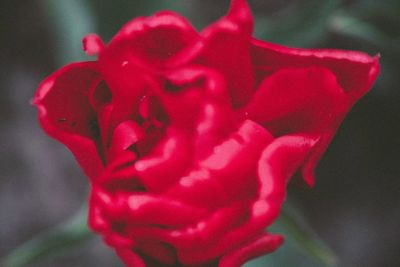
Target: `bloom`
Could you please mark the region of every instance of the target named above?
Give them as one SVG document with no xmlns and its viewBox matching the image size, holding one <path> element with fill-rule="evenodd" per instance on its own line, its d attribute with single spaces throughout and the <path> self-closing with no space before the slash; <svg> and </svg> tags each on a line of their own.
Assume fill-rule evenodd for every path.
<svg viewBox="0 0 400 267">
<path fill-rule="evenodd" d="M 113 247 L 128 266 L 239 266 L 249 259 L 275 250 L 282 242 L 281 236 L 264 231 L 277 217 L 285 197 L 286 185 L 295 172 L 300 171 L 306 184 L 314 185 L 313 171 L 340 123 L 353 104 L 368 91 L 379 72 L 378 58 L 358 52 L 334 50 L 309 50 L 289 48 L 253 39 L 251 35 L 253 27 L 252 17 L 245 0 L 232 0 L 231 7 L 227 15 L 198 34 L 185 19 L 169 11 L 160 12 L 148 18 L 137 18 L 126 24 L 106 46 L 97 35 L 89 34 L 83 41 L 85 51 L 90 55 L 99 55 L 96 61 L 74 63 L 60 69 L 42 82 L 33 101 L 39 111 L 40 123 L 47 133 L 66 145 L 72 152 L 91 182 L 89 221 L 91 228 L 102 235 L 106 243 Z"/>
</svg>

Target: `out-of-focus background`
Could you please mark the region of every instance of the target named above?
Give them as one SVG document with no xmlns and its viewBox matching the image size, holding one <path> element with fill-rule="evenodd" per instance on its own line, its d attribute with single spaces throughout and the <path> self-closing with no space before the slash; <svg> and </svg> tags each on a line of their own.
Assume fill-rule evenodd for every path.
<svg viewBox="0 0 400 267">
<path fill-rule="evenodd" d="M 372 91 L 357 104 L 347 117 L 317 170 L 317 184 L 313 190 L 290 187 L 289 200 L 304 216 L 313 229 L 337 255 L 339 266 L 348 267 L 400 267 L 400 100 L 400 0 L 248 0 L 255 16 L 257 38 L 297 47 L 326 47 L 361 50 L 373 55 L 381 53 L 381 74 Z M 81 37 L 90 32 L 99 33 L 105 41 L 109 40 L 125 22 L 138 15 L 149 15 L 155 11 L 168 8 L 180 12 L 190 19 L 199 30 L 224 14 L 229 6 L 229 0 L 38 0 L 22 1 L 0 0 L 0 208 L 0 258 L 8 254 L 21 244 L 43 231 L 68 220 L 87 199 L 88 183 L 71 155 L 62 145 L 48 138 L 38 126 L 35 109 L 28 104 L 41 80 L 59 67 L 69 62 L 88 59 L 81 50 Z M 91 239 L 66 253 L 29 266 L 36 267 L 65 266 L 94 266 L 98 267 L 121 266 L 117 257 L 96 238 Z M 301 257 L 291 266 L 288 260 L 270 266 L 289 267 L 301 265 Z M 278 251 L 281 258 L 290 257 Z M 257 266 L 267 266 L 259 261 Z"/>
</svg>

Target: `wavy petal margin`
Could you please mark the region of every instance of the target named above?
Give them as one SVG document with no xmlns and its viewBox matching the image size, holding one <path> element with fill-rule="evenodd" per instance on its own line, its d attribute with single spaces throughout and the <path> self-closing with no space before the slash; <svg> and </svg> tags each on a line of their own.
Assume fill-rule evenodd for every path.
<svg viewBox="0 0 400 267">
<path fill-rule="evenodd" d="M 31 103 L 38 108 L 39 114 L 39 120 L 46 133 L 58 140 L 69 148 L 83 169 L 86 175 L 92 179 L 96 178 L 103 171 L 104 167 L 98 152 L 98 146 L 95 141 L 98 136 L 98 129 L 94 129 L 97 125 L 97 118 L 87 98 L 87 94 L 92 84 L 100 75 L 97 71 L 97 62 L 82 62 L 68 65 L 62 68 L 48 77 L 39 87 Z"/>
</svg>

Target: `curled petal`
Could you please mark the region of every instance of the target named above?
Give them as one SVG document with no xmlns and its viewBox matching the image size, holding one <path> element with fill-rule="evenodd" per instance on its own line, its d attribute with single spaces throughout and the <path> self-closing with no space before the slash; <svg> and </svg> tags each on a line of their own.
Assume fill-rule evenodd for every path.
<svg viewBox="0 0 400 267">
<path fill-rule="evenodd" d="M 232 0 L 231 3 L 230 9 L 225 19 L 227 19 L 234 22 L 235 24 L 239 25 L 241 29 L 245 32 L 249 34 L 252 34 L 254 25 L 253 18 L 251 11 L 246 0 Z"/>
<path fill-rule="evenodd" d="M 92 83 L 92 84 L 87 94 L 88 96 L 88 100 L 94 110 L 97 112 L 103 107 L 111 102 L 111 100 L 112 96 L 107 84 L 106 84 L 102 78 L 103 77 L 98 77 L 98 79 Z"/>
<path fill-rule="evenodd" d="M 224 77 L 218 72 L 212 69 L 199 65 L 186 66 L 186 67 L 168 71 L 166 74 L 166 77 L 170 83 L 165 85 L 165 90 L 174 91 L 174 88 L 171 88 L 171 86 L 177 89 L 195 88 L 200 87 L 198 88 L 205 92 L 207 98 L 217 99 L 224 102 L 228 101 L 228 94 L 226 86 Z"/>
<path fill-rule="evenodd" d="M 133 246 L 134 244 L 133 240 L 130 238 L 120 234 L 113 231 L 108 231 L 110 232 L 105 232 L 104 235 L 103 239 L 105 243 L 112 247 L 117 248 L 129 248 Z"/>
<path fill-rule="evenodd" d="M 195 65 L 172 71 L 167 72 L 167 78 L 163 88 L 155 94 L 160 98 L 168 116 L 170 124 L 184 131 L 188 130 L 191 135 L 194 127 L 199 135 L 194 138 L 201 148 L 205 150 L 218 142 L 217 136 L 223 137 L 233 129 L 234 123 L 234 112 L 232 112 L 230 100 L 224 79 L 219 73 L 210 69 Z M 198 151 L 202 154 L 205 151 Z"/>
<path fill-rule="evenodd" d="M 121 152 L 127 149 L 131 146 L 136 143 L 143 138 L 144 134 L 142 129 L 135 122 L 131 121 L 126 121 L 121 123 L 115 128 L 110 147 L 108 151 L 108 159 L 111 160 L 117 157 L 119 152 Z"/>
<path fill-rule="evenodd" d="M 103 76 L 109 86 L 112 96 L 111 104 L 112 106 L 112 110 L 110 116 L 109 134 L 113 133 L 116 126 L 124 121 L 128 120 L 137 119 L 139 115 L 139 107 L 143 96 L 151 92 L 156 85 L 154 79 L 150 78 L 146 73 L 134 66 L 127 66 L 119 70 L 113 70 L 113 66 L 111 65 L 102 71 Z"/>
<path fill-rule="evenodd" d="M 237 203 L 229 207 L 219 209 L 204 219 L 199 221 L 194 225 L 187 227 L 182 230 L 176 230 L 171 233 L 170 238 L 174 245 L 180 248 L 181 255 L 180 256 L 181 260 L 184 256 L 181 256 L 189 251 L 198 251 L 202 249 L 206 250 L 210 246 L 217 240 L 227 232 L 238 224 L 240 224 L 237 217 L 238 214 L 245 216 L 247 203 Z M 208 258 L 205 254 L 203 258 Z M 245 218 L 241 219 L 245 221 Z"/>
<path fill-rule="evenodd" d="M 238 200 L 245 196 L 252 196 L 252 191 L 255 187 L 251 178 L 253 173 L 252 172 L 256 167 L 256 162 L 259 157 L 262 148 L 268 143 L 272 141 L 272 136 L 261 126 L 249 120 L 245 120 L 236 132 L 229 137 L 228 140 L 219 145 L 214 147 L 213 153 L 207 158 L 199 163 L 200 167 L 210 171 L 214 179 L 218 180 L 224 187 L 226 192 L 234 199 Z M 242 189 L 246 187 L 246 191 Z"/>
<path fill-rule="evenodd" d="M 169 124 L 174 126 L 184 131 L 193 128 L 193 125 L 198 115 L 199 111 L 198 103 L 201 101 L 203 93 L 197 86 L 193 88 L 186 88 L 180 92 L 175 94 L 160 92 L 157 95 L 161 101 L 162 105 L 165 109 L 166 116 L 168 119 Z"/>
<path fill-rule="evenodd" d="M 111 41 L 105 52 L 100 55 L 100 59 L 104 57 L 124 58 L 125 61 L 137 64 L 144 66 L 155 65 L 162 65 L 164 61 L 172 56 L 197 39 L 197 33 L 186 19 L 173 12 L 168 11 L 164 11 L 155 14 L 148 18 L 140 17 L 128 22 L 115 36 Z"/>
<path fill-rule="evenodd" d="M 285 196 L 286 185 L 288 180 L 301 165 L 307 157 L 317 140 L 304 136 L 285 136 L 275 140 L 265 147 L 258 164 L 258 171 L 260 187 L 258 194 L 258 200 L 252 204 L 246 220 L 213 242 L 212 245 L 203 248 L 203 249 L 183 251 L 179 256 L 182 262 L 195 263 L 211 259 L 220 255 L 227 251 L 240 247 L 241 244 L 237 244 L 237 240 L 242 240 L 242 243 L 254 238 L 262 232 L 264 228 L 271 224 L 278 215 Z"/>
<path fill-rule="evenodd" d="M 261 236 L 250 242 L 246 245 L 229 253 L 224 255 L 221 259 L 218 266 L 221 267 L 241 267 L 243 264 L 252 259 L 272 252 L 276 250 L 283 242 L 283 237 L 279 235 L 265 234 Z"/>
<path fill-rule="evenodd" d="M 147 267 L 170 266 L 177 266 L 177 259 L 175 251 L 171 247 L 164 243 L 155 241 L 150 241 L 146 240 L 139 243 L 138 246 L 140 248 L 140 252 L 148 257 L 146 261 Z"/>
<path fill-rule="evenodd" d="M 39 109 L 39 119 L 42 126 L 47 133 L 67 146 L 72 152 L 88 177 L 92 179 L 96 178 L 103 170 L 103 164 L 98 152 L 98 140 L 100 136 L 100 131 L 98 127 L 97 117 L 88 100 L 87 93 L 93 82 L 97 82 L 99 75 L 96 62 L 83 62 L 69 65 L 59 70 L 47 78 L 40 86 L 33 100 L 33 104 Z"/>
<path fill-rule="evenodd" d="M 110 224 L 103 211 L 102 207 L 98 205 L 97 201 L 93 195 L 93 193 L 90 198 L 90 207 L 88 217 L 88 223 L 91 228 L 95 231 L 100 232 L 106 232 L 110 230 Z"/>
<path fill-rule="evenodd" d="M 138 18 L 126 24 L 116 36 L 112 40 L 106 48 L 100 53 L 98 62 L 102 75 L 109 86 L 113 97 L 112 102 L 114 108 L 112 116 L 112 127 L 121 122 L 128 119 L 135 118 L 139 115 L 139 107 L 142 100 L 143 96 L 150 95 L 159 87 L 157 78 L 154 74 L 162 70 L 156 70 L 163 67 L 164 61 L 173 56 L 179 51 L 197 39 L 197 33 L 185 19 L 172 12 L 164 11 L 147 18 Z"/>
<path fill-rule="evenodd" d="M 245 1 L 239 0 L 232 3 L 231 13 L 227 16 L 206 28 L 201 34 L 201 38 L 197 41 L 170 59 L 167 65 L 170 68 L 174 68 L 191 63 L 207 66 L 219 71 L 225 77 L 232 103 L 235 108 L 241 106 L 248 101 L 254 91 L 254 84 L 255 80 L 250 52 L 250 38 L 249 31 L 251 31 L 252 25 L 250 12 L 246 9 L 247 5 Z"/>
<path fill-rule="evenodd" d="M 259 183 L 258 200 L 253 203 L 251 211 L 251 217 L 245 226 L 241 227 L 240 231 L 245 232 L 247 228 L 256 229 L 270 224 L 276 219 L 279 214 L 281 206 L 286 196 L 286 186 L 292 176 L 305 162 L 312 152 L 314 147 L 318 143 L 318 138 L 312 137 L 305 135 L 288 135 L 276 139 L 264 149 L 258 162 L 258 175 Z"/>
<path fill-rule="evenodd" d="M 334 133 L 327 133 L 321 135 L 319 140 L 318 142 L 315 146 L 312 152 L 304 163 L 301 170 L 302 176 L 306 184 L 311 187 L 315 184 L 314 172 L 319 160 L 322 156 L 323 154 L 326 150 L 334 135 Z"/>
<path fill-rule="evenodd" d="M 308 133 L 320 137 L 321 141 L 304 167 L 303 174 L 306 183 L 310 185 L 314 184 L 313 174 L 313 170 L 322 154 L 325 150 L 344 117 L 353 104 L 351 95 L 344 91 L 342 87 L 337 83 L 337 78 L 330 70 L 325 67 L 307 67 L 309 68 L 283 69 L 278 71 L 265 79 L 252 99 L 243 110 L 245 116 L 262 124 L 276 136 L 280 136 L 285 134 Z"/>
<path fill-rule="evenodd" d="M 305 135 L 288 135 L 276 139 L 264 149 L 258 163 L 259 190 L 258 195 L 259 200 L 265 200 L 268 205 L 271 205 L 275 203 L 282 203 L 285 197 L 286 187 L 287 182 L 305 161 L 312 151 L 313 147 L 317 144 L 319 138 L 315 138 Z M 255 210 L 255 213 L 261 213 Z"/>
<path fill-rule="evenodd" d="M 109 212 L 114 213 L 115 219 L 123 218 L 135 224 L 143 224 L 154 225 L 160 227 L 180 227 L 192 224 L 199 220 L 209 213 L 207 209 L 194 207 L 182 202 L 168 198 L 148 194 L 138 193 L 136 194 L 119 194 L 114 202 L 108 204 Z"/>
<path fill-rule="evenodd" d="M 230 201 L 247 199 L 255 195 L 256 185 L 255 171 L 257 162 L 263 147 L 272 140 L 272 137 L 264 128 L 249 120 L 245 120 L 240 126 L 237 131 L 232 134 L 227 139 L 219 145 L 215 146 L 212 152 L 195 166 L 188 174 L 181 177 L 176 185 L 166 192 L 167 195 L 175 197 L 183 201 L 199 206 L 213 209 L 219 206 L 228 205 Z M 212 197 L 218 194 L 218 198 Z"/>
<path fill-rule="evenodd" d="M 135 174 L 133 168 L 134 164 L 137 159 L 137 155 L 135 153 L 128 150 L 126 150 L 119 153 L 118 157 L 110 161 L 105 169 L 95 182 L 96 184 L 103 185 L 107 183 L 111 183 L 119 179 L 128 179 L 134 177 Z"/>
<path fill-rule="evenodd" d="M 229 105 L 225 104 L 216 103 L 215 101 L 206 101 L 200 106 L 200 110 L 195 133 L 195 152 L 194 159 L 202 159 L 207 156 L 212 152 L 213 146 L 222 142 L 229 134 L 235 128 L 237 121 L 235 114 Z"/>
<path fill-rule="evenodd" d="M 255 94 L 244 110 L 246 117 L 266 126 L 276 136 L 299 132 L 318 133 L 322 133 L 335 130 L 350 107 L 349 99 L 343 90 L 337 83 L 336 78 L 331 71 L 323 67 L 308 67 L 310 68 L 284 69 L 278 71 L 264 80 L 259 89 Z"/>
<path fill-rule="evenodd" d="M 105 45 L 104 44 L 100 37 L 96 34 L 91 33 L 83 38 L 82 42 L 83 44 L 83 49 L 87 55 L 91 56 L 99 53 L 103 50 Z"/>
<path fill-rule="evenodd" d="M 247 207 L 245 203 L 237 203 L 234 206 L 220 209 L 203 220 L 201 220 L 196 223 L 180 229 L 162 229 L 158 227 L 148 226 L 134 228 L 129 232 L 137 239 L 142 239 L 161 240 L 166 243 L 170 244 L 177 249 L 178 257 L 183 264 L 192 265 L 199 265 L 210 261 L 222 254 L 240 245 L 236 240 L 228 240 L 231 242 L 220 242 L 221 238 L 227 241 L 224 236 L 228 232 L 235 227 L 242 223 L 236 219 L 238 214 L 246 214 Z M 251 239 L 251 236 L 245 236 L 246 239 Z"/>
<path fill-rule="evenodd" d="M 102 147 L 102 155 L 104 155 L 106 159 L 107 157 L 107 150 L 110 142 L 111 128 L 111 118 L 114 108 L 114 106 L 110 104 L 104 104 L 98 111 L 98 123 L 100 132 Z"/>
<path fill-rule="evenodd" d="M 128 267 L 147 267 L 141 257 L 134 253 L 132 249 L 128 248 L 120 248 L 122 249 L 117 249 L 116 251 L 118 255 L 126 265 Z"/>
<path fill-rule="evenodd" d="M 216 209 L 217 207 L 221 207 L 229 201 L 229 197 L 225 190 L 223 185 L 212 176 L 208 170 L 202 169 L 195 169 L 188 174 L 180 178 L 179 183 L 168 190 L 164 193 L 167 197 L 174 198 L 178 199 L 185 202 L 198 207 L 206 207 L 212 210 Z M 219 196 L 216 198 L 215 196 Z"/>
<path fill-rule="evenodd" d="M 148 18 L 138 18 L 126 24 L 110 43 L 99 55 L 98 64 L 104 79 L 109 86 L 113 97 L 112 104 L 114 108 L 111 117 L 112 125 L 112 129 L 122 121 L 137 117 L 140 103 L 143 96 L 152 92 L 157 85 L 157 80 L 154 76 L 155 69 L 155 65 L 160 64 L 168 58 L 190 43 L 196 38 L 197 34 L 187 21 L 183 18 L 171 12 L 160 12 Z"/>
<path fill-rule="evenodd" d="M 155 147 L 151 154 L 142 158 L 136 162 L 134 166 L 136 174 L 148 190 L 152 192 L 162 192 L 169 186 L 176 182 L 176 179 L 180 177 L 185 169 L 189 158 L 190 147 L 187 141 L 187 137 L 178 132 L 171 129 L 172 130 L 167 131 L 166 138 Z"/>
<path fill-rule="evenodd" d="M 365 53 L 354 51 L 347 51 L 331 49 L 304 49 L 292 48 L 253 39 L 251 51 L 253 59 L 253 63 L 258 74 L 263 79 L 266 75 L 279 69 L 285 68 L 318 66 L 326 68 L 333 72 L 336 77 L 339 84 L 349 96 L 353 102 L 358 99 L 367 92 L 379 73 L 379 56 L 371 57 Z"/>
</svg>

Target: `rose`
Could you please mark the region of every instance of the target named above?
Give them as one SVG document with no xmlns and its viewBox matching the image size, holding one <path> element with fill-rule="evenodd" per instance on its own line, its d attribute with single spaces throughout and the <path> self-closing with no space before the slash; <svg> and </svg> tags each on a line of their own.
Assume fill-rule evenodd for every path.
<svg viewBox="0 0 400 267">
<path fill-rule="evenodd" d="M 40 123 L 48 134 L 62 142 L 71 150 L 92 183 L 89 211 L 89 223 L 118 254 L 128 266 L 239 266 L 249 259 L 274 250 L 282 243 L 282 237 L 264 231 L 278 215 L 285 196 L 286 185 L 294 173 L 300 169 L 307 184 L 313 185 L 313 170 L 346 113 L 357 100 L 367 92 L 379 72 L 378 60 L 362 53 L 336 50 L 309 50 L 289 48 L 252 39 L 252 18 L 245 0 L 233 0 L 229 14 L 198 34 L 185 19 L 171 12 L 160 12 L 148 18 L 139 18 L 127 23 L 106 47 L 94 33 L 84 38 L 84 49 L 90 55 L 98 54 L 98 61 L 71 64 L 54 73 L 42 83 L 33 102 L 38 107 Z"/>
</svg>

